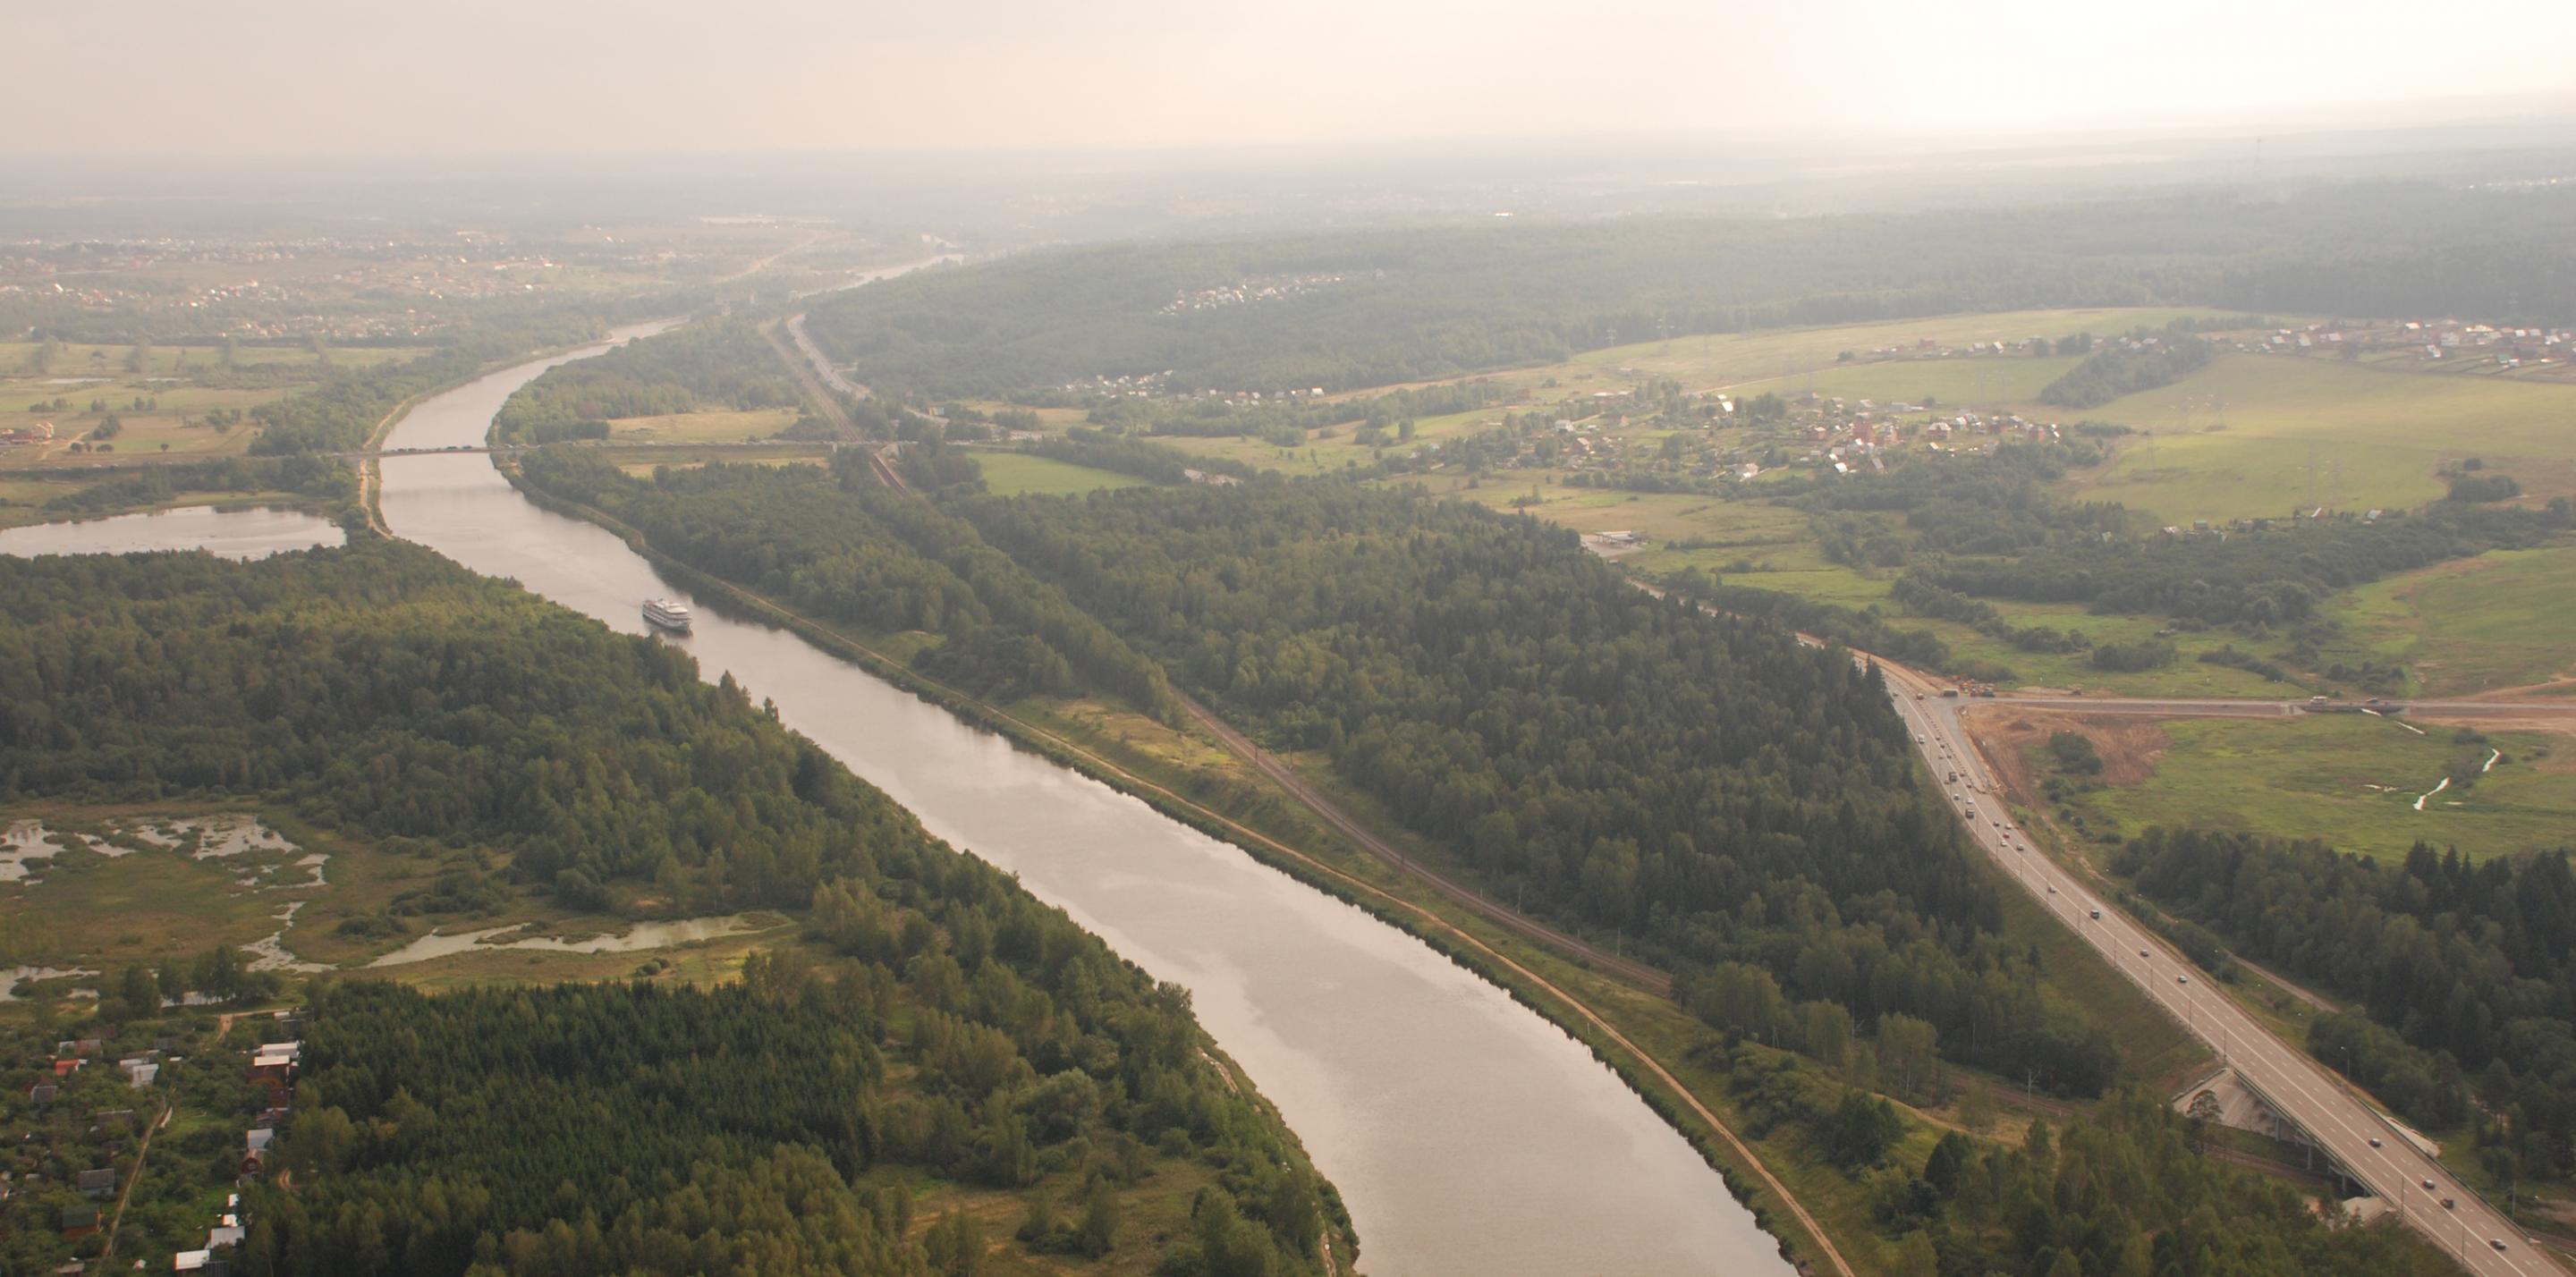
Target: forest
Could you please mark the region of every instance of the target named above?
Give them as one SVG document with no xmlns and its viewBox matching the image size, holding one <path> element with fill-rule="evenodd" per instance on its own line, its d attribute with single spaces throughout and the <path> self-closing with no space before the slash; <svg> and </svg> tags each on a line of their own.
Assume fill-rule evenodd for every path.
<svg viewBox="0 0 2576 1277">
<path fill-rule="evenodd" d="M 709 993 L 612 984 L 438 997 L 367 984 L 313 988 L 314 1052 L 285 1148 L 294 1187 L 264 1189 L 240 1271 L 265 1274 L 407 1273 L 577 1277 L 647 1271 L 838 1273 L 863 1260 L 892 1272 L 971 1272 L 983 1242 L 971 1220 L 944 1221 L 915 1247 L 886 1212 L 925 1180 L 1026 1193 L 1032 1222 L 1017 1244 L 1087 1254 L 1130 1243 L 1175 1275 L 1310 1272 L 1323 1231 L 1347 1229 L 1337 1203 L 1275 1121 L 1202 1058 L 1186 991 L 1156 983 L 998 871 L 935 840 L 895 804 L 668 644 L 627 637 L 407 543 L 364 540 L 240 565 L 197 555 L 0 559 L 0 585 L 18 601 L 0 627 L 18 657 L 0 677 L 0 800 L 149 801 L 181 796 L 281 804 L 327 829 L 498 848 L 518 888 L 680 913 L 766 906 L 798 912 L 819 955 L 756 956 L 739 985 Z M 1138 1186 L 1165 1176 L 1206 1181 L 1169 1244 L 1122 1242 L 1119 1216 Z"/>
<path fill-rule="evenodd" d="M 1777 627 L 1647 596 L 1581 550 L 1572 534 L 1528 519 L 1333 481 L 1226 488 L 1136 489 L 1078 500 L 974 498 L 958 504 L 983 535 L 1162 664 L 1175 682 L 1281 750 L 1321 750 L 1341 778 L 1383 803 L 1394 820 L 1441 845 L 1480 887 L 1540 914 L 1695 970 L 1733 961 L 1765 970 L 1792 1003 L 1818 1002 L 1865 1028 L 1895 1014 L 1930 1023 L 1953 1059 L 2038 1068 L 2041 1085 L 2089 1095 L 2111 1080 L 2112 1053 L 2074 1014 L 2045 1004 L 2029 957 L 1996 934 L 1997 901 L 1944 814 L 1914 780 L 1905 738 L 1875 681 L 1837 653 L 1807 651 Z"/>
<path fill-rule="evenodd" d="M 1326 1231 L 1349 1254 L 1340 1207 L 1275 1125 L 1210 1077 L 1183 991 L 1153 984 L 991 871 L 974 869 L 902 904 L 855 880 L 818 893 L 817 926 L 848 958 L 754 957 L 739 982 L 707 990 L 636 983 L 466 990 L 432 997 L 404 986 L 359 981 L 322 987 L 308 1012 L 307 1054 L 277 1176 L 253 1193 L 237 1270 L 255 1277 L 317 1277 L 358 1272 L 485 1277 L 602 1277 L 630 1274 L 974 1274 L 994 1244 L 1091 1260 L 1130 1256 L 1111 1270 L 1233 1277 L 1314 1272 Z M 919 1204 L 951 1184 L 1018 1194 L 1025 1209 L 1006 1222 Z M 1153 1218 L 1138 1219 L 1140 1194 L 1189 1194 Z M 1158 1247 L 1143 1228 L 1177 1234 Z"/>
<path fill-rule="evenodd" d="M 2490 549 L 2530 546 L 2576 523 L 2576 514 L 2562 497 L 2543 510 L 2440 503 L 2416 513 L 2392 512 L 2376 520 L 2349 516 L 2276 521 L 2228 535 L 2188 534 L 2139 539 L 2060 537 L 2010 558 L 1954 559 L 1914 570 L 1921 582 L 1964 595 L 2038 602 L 2080 602 L 2101 613 L 2158 613 L 2205 624 L 2262 627 L 2308 621 L 2331 592 L 2448 559 L 2468 557 Z"/>
<path fill-rule="evenodd" d="M 2360 1013 L 2323 1019 L 2312 1028 L 2309 1048 L 2326 1064 L 2345 1071 L 2414 1121 L 2438 1130 L 2469 1126 L 2481 1160 L 2499 1181 L 2567 1178 L 2576 1165 L 2576 878 L 2567 849 L 2474 862 L 2418 842 L 2399 865 L 2337 852 L 2324 844 L 2214 831 L 2152 829 L 2121 847 L 2112 866 L 2149 897 L 2215 932 L 2247 955 L 2356 1005 Z"/>
<path fill-rule="evenodd" d="M 607 436 L 609 419 L 715 410 L 743 410 L 801 405 L 800 389 L 755 324 L 748 319 L 712 317 L 651 337 L 631 341 L 596 356 L 553 367 L 510 398 L 494 421 L 495 438 L 505 443 L 545 443 Z"/>
<path fill-rule="evenodd" d="M 914 662 L 923 673 L 997 699 L 1089 689 L 1117 696 L 1161 717 L 1175 714 L 1161 670 L 1049 586 L 982 542 L 969 524 L 929 504 L 883 490 L 855 451 L 839 453 L 829 473 L 803 466 L 713 465 L 634 478 L 599 458 L 548 451 L 528 456 L 521 477 L 537 489 L 608 513 L 642 532 L 655 548 L 696 568 L 778 599 L 819 618 L 885 633 L 919 630 L 944 637 Z"/>
<path fill-rule="evenodd" d="M 947 397 L 994 397 L 1112 377 L 1158 377 L 1166 390 L 1358 389 L 1560 360 L 1577 351 L 1674 336 L 1975 311 L 2175 303 L 2309 314 L 2473 313 L 2508 322 L 2576 319 L 2576 192 L 2491 192 L 2378 182 L 2325 186 L 2272 201 L 2199 193 L 2014 208 L 1786 219 L 1674 217 L 1389 229 L 1300 236 L 1081 247 L 1026 254 L 969 269 L 906 277 L 817 301 L 808 328 L 827 352 L 879 389 Z M 1191 292 L 1283 275 L 1330 281 L 1291 295 L 1210 310 L 1174 306 Z"/>
</svg>

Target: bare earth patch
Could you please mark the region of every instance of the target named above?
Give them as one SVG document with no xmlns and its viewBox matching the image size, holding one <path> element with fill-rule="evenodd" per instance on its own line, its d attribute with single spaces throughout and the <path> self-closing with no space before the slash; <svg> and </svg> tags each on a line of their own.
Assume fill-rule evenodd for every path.
<svg viewBox="0 0 2576 1277">
<path fill-rule="evenodd" d="M 2173 743 L 2160 725 L 2136 717 L 1979 706 L 1968 715 L 1972 729 L 2015 800 L 2031 806 L 2038 802 L 2040 779 L 2031 757 L 2056 731 L 2075 730 L 2090 738 L 2104 765 L 2099 779 L 2109 785 L 2132 786 L 2147 780 Z"/>
</svg>

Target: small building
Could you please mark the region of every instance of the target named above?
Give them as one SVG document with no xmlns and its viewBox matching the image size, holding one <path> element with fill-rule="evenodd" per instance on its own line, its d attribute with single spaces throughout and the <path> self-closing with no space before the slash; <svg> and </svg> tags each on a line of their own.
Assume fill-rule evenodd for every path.
<svg viewBox="0 0 2576 1277">
<path fill-rule="evenodd" d="M 84 1203 L 64 1207 L 60 1214 L 60 1227 L 63 1240 L 76 1240 L 99 1231 L 100 1212 L 97 1206 Z"/>
<path fill-rule="evenodd" d="M 39 1083 L 31 1086 L 28 1093 L 32 1104 L 39 1109 L 49 1106 L 57 1097 L 59 1088 L 53 1083 Z"/>
<path fill-rule="evenodd" d="M 117 1174 L 113 1168 L 96 1168 L 79 1171 L 76 1176 L 76 1188 L 87 1197 L 104 1198 L 114 1193 L 118 1182 Z"/>
</svg>

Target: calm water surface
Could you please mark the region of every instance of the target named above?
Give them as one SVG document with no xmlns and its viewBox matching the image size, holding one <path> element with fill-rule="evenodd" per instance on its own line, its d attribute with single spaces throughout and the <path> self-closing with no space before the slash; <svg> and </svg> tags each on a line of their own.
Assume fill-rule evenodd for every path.
<svg viewBox="0 0 2576 1277">
<path fill-rule="evenodd" d="M 76 522 L 43 524 L 0 530 L 0 553 L 29 557 L 58 554 L 114 553 L 199 548 L 228 559 L 255 559 L 283 551 L 341 545 L 346 537 L 336 524 L 312 514 L 289 509 L 264 507 L 229 509 L 195 506 Z"/>
<path fill-rule="evenodd" d="M 914 812 L 932 832 L 1008 870 L 1158 977 L 1188 986 L 1201 1020 L 1279 1108 L 1351 1207 L 1372 1277 L 1656 1277 L 1663 1274 L 1787 1275 L 1775 1246 L 1685 1142 L 1563 1032 L 1410 938 L 1100 784 L 1020 751 L 776 628 L 727 618 L 709 601 L 695 599 L 697 633 L 683 640 L 711 680 L 727 670 L 795 727 Z M 647 633 L 638 605 L 647 595 L 687 596 L 605 530 L 530 505 L 479 454 L 385 458 L 381 507 L 392 531 L 631 633 Z M 480 442 L 501 402 L 555 359 L 506 370 L 420 404 L 393 432 L 391 447 L 432 448 Z"/>
</svg>

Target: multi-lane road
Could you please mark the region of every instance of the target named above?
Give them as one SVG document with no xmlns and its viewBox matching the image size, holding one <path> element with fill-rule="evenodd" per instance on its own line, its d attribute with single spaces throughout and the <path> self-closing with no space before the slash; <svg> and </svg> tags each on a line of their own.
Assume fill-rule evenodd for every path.
<svg viewBox="0 0 2576 1277">
<path fill-rule="evenodd" d="M 2204 980 L 2190 963 L 2041 852 L 2014 822 L 1990 768 L 1976 750 L 1960 717 L 1961 706 L 2005 704 L 2093 712 L 2278 715 L 2299 712 L 2294 702 L 2110 701 L 2098 698 L 1959 700 L 1942 698 L 1942 686 L 1903 667 L 1880 662 L 1894 701 L 1938 781 L 1982 849 L 2009 875 L 2215 1052 L 2290 1120 L 2315 1137 L 2341 1166 L 2479 1277 L 2560 1277 L 2566 1270 L 2372 1109 L 2358 1100 L 2304 1051 L 2279 1039 Z M 2411 711 L 2450 717 L 2460 710 L 2490 713 L 2576 713 L 2576 705 L 2411 704 Z"/>
</svg>

